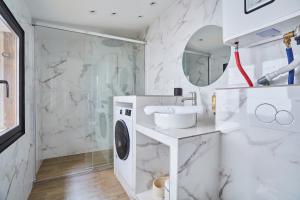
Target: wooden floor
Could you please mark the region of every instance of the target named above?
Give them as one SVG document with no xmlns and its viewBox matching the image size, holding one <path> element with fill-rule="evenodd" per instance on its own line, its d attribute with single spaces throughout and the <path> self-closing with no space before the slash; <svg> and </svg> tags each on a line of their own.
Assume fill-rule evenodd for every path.
<svg viewBox="0 0 300 200">
<path fill-rule="evenodd" d="M 108 170 L 100 171 L 82 175 L 78 175 L 70 177 L 61 178 L 53 180 L 40 182 L 34 185 L 33 189 L 30 195 L 29 200 L 130 200 L 114 175 L 112 169 Z"/>
<path fill-rule="evenodd" d="M 87 169 L 92 167 L 105 165 L 110 164 L 113 162 L 113 154 L 112 150 L 107 150 L 103 151 L 100 151 L 88 153 L 74 155 L 48 159 L 44 160 L 38 172 L 37 177 L 37 181 L 50 179 L 52 178 L 64 176 L 85 171 Z"/>
</svg>

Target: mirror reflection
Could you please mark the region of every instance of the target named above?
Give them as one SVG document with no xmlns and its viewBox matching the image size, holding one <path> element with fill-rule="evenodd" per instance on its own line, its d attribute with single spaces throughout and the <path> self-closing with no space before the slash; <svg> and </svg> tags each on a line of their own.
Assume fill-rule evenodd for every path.
<svg viewBox="0 0 300 200">
<path fill-rule="evenodd" d="M 221 76 L 225 70 L 228 64 L 230 58 L 231 50 L 230 46 L 224 45 L 223 42 L 222 28 L 218 26 L 213 25 L 209 25 L 201 28 L 193 35 L 187 44 L 184 51 L 182 64 L 184 73 L 186 77 L 193 85 L 198 86 L 206 86 L 211 84 L 217 80 Z"/>
</svg>

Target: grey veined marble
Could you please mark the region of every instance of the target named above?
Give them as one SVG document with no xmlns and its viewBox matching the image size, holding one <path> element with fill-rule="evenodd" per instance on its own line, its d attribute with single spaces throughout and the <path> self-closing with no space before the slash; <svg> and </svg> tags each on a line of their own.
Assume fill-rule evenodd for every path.
<svg viewBox="0 0 300 200">
<path fill-rule="evenodd" d="M 38 103 L 37 130 L 41 138 L 41 159 L 112 148 L 112 109 L 112 96 L 135 95 L 144 95 L 144 45 L 131 43 L 82 34 L 40 27 L 36 27 L 36 54 L 37 76 L 38 87 L 37 94 Z"/>
<path fill-rule="evenodd" d="M 24 0 L 6 0 L 4 1 L 19 23 L 25 32 L 25 86 L 26 90 L 25 97 L 25 134 L 0 154 L 0 200 L 18 200 L 27 199 L 32 187 L 32 181 L 35 175 L 35 155 L 34 112 L 34 86 L 33 82 L 34 72 L 34 31 L 32 25 L 31 16 Z"/>
<path fill-rule="evenodd" d="M 221 158 L 220 185 L 219 194 L 220 200 L 300 200 L 300 129 L 300 103 L 299 86 L 287 87 L 274 87 L 262 88 L 217 90 L 217 128 L 223 133 L 221 139 Z"/>
</svg>

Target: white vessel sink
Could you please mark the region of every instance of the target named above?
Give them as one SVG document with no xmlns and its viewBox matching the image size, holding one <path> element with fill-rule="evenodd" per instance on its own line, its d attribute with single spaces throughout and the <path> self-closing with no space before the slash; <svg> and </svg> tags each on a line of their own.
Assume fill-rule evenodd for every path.
<svg viewBox="0 0 300 200">
<path fill-rule="evenodd" d="M 168 129 L 179 129 L 190 128 L 196 125 L 197 117 L 197 113 L 202 114 L 203 112 L 203 107 L 201 106 L 182 106 L 166 105 L 164 106 L 146 106 L 144 109 L 145 114 L 148 115 L 154 114 L 154 119 L 155 125 L 159 127 L 159 128 Z"/>
<path fill-rule="evenodd" d="M 156 126 L 160 127 L 158 128 L 169 129 L 179 129 L 190 128 L 196 125 L 196 115 L 198 115 L 194 113 L 190 114 L 169 114 L 155 113 L 154 115 L 154 119 Z"/>
</svg>

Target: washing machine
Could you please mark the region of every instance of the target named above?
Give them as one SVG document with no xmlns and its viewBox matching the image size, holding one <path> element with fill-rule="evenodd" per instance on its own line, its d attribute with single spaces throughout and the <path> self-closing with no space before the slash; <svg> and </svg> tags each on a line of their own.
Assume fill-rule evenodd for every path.
<svg viewBox="0 0 300 200">
<path fill-rule="evenodd" d="M 132 152 L 133 148 L 133 144 L 132 140 L 133 136 L 133 125 L 132 108 L 124 107 L 115 107 L 114 128 L 114 167 L 116 176 L 119 180 L 126 191 L 128 192 L 133 189 L 133 154 Z"/>
</svg>

